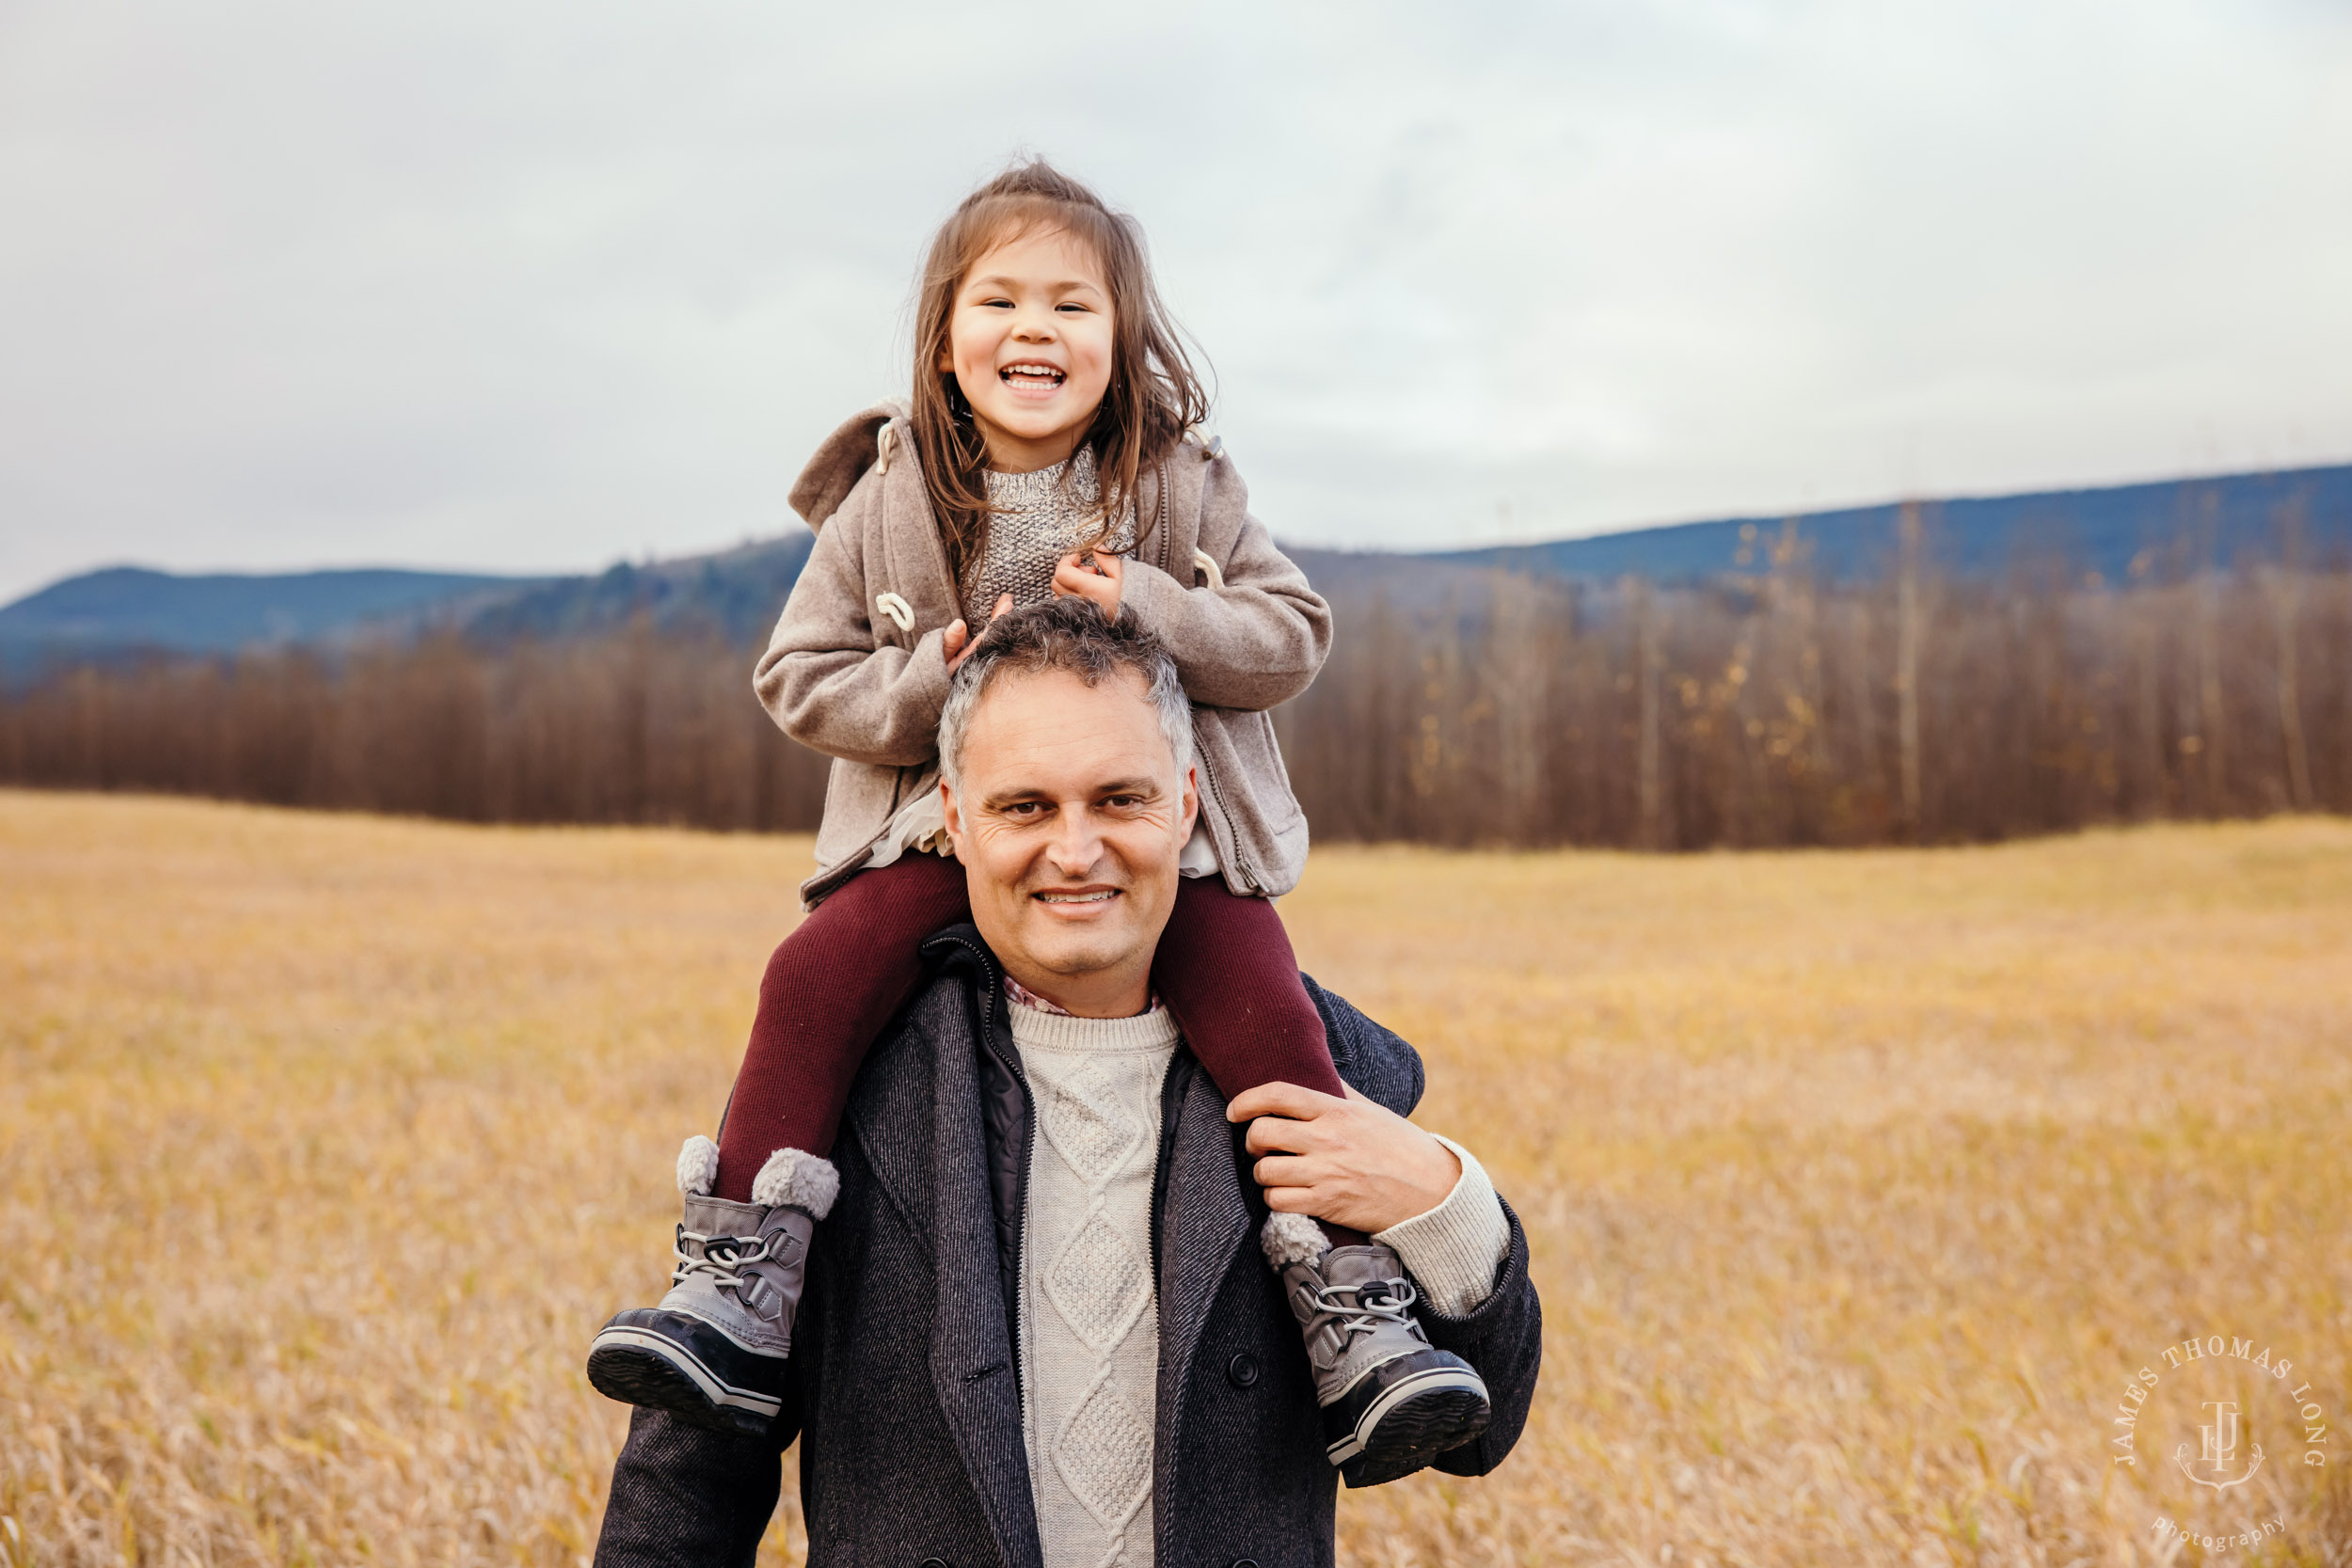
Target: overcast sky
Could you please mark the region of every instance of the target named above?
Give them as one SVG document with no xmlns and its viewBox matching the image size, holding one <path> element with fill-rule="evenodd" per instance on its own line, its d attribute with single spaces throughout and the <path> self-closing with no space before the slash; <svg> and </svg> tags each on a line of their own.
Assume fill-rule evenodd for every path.
<svg viewBox="0 0 2352 1568">
<path fill-rule="evenodd" d="M 1442 546 L 1923 493 L 1983 492 L 2352 458 L 2352 8 L 2313 0 L 1460 4 L 809 7 L 771 0 L 132 4 L 0 0 L 0 597 L 99 563 L 259 569 L 356 562 L 562 571 L 721 545 L 792 527 L 784 495 L 817 438 L 874 396 L 903 388 L 909 277 L 930 230 L 969 185 L 1024 149 L 1059 160 L 1143 220 L 1165 290 L 1217 372 L 1219 429 L 1279 536 L 1336 546 Z"/>
</svg>

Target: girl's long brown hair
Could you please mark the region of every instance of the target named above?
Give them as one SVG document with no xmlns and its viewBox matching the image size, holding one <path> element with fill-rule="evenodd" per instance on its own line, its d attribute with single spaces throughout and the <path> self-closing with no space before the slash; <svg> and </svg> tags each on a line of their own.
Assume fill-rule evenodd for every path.
<svg viewBox="0 0 2352 1568">
<path fill-rule="evenodd" d="M 1091 247 L 1104 272 L 1113 313 L 1112 366 L 1108 388 L 1082 444 L 1092 451 L 1100 478 L 1105 531 L 1136 494 L 1139 473 L 1166 457 L 1188 428 L 1206 418 L 1209 402 L 1152 280 L 1139 226 L 1129 215 L 1113 212 L 1088 187 L 1038 159 L 1009 168 L 968 195 L 931 242 L 922 275 L 914 354 L 913 428 L 921 465 L 956 583 L 965 584 L 985 548 L 990 510 L 985 486 L 986 449 L 951 371 L 942 371 L 958 289 L 974 265 L 993 247 L 1037 229 L 1065 230 Z"/>
</svg>

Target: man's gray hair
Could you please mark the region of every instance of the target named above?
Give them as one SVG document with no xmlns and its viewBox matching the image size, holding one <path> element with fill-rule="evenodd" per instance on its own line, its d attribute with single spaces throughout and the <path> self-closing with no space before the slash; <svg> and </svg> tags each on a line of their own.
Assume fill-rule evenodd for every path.
<svg viewBox="0 0 2352 1568">
<path fill-rule="evenodd" d="M 1045 600 L 1014 610 L 993 619 L 953 677 L 940 721 L 938 743 L 942 772 L 950 788 L 961 792 L 961 764 L 970 724 L 988 688 L 1002 674 L 1059 672 L 1074 674 L 1090 688 L 1117 672 L 1131 671 L 1141 678 L 1181 779 L 1193 761 L 1192 706 L 1181 684 L 1174 659 L 1159 638 L 1127 613 L 1107 620 L 1092 601 L 1075 596 Z"/>
</svg>

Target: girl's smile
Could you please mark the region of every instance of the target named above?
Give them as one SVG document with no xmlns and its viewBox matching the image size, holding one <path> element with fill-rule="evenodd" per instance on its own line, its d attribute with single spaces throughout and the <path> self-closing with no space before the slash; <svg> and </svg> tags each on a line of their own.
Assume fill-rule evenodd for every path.
<svg viewBox="0 0 2352 1568">
<path fill-rule="evenodd" d="M 1067 460 L 1090 428 L 1108 387 L 1113 358 L 1113 310 L 1102 266 L 1088 245 L 1063 230 L 1039 230 L 1017 235 L 982 254 L 958 290 L 939 369 L 953 373 L 986 445 L 989 467 L 1007 472 L 1033 471 Z"/>
</svg>

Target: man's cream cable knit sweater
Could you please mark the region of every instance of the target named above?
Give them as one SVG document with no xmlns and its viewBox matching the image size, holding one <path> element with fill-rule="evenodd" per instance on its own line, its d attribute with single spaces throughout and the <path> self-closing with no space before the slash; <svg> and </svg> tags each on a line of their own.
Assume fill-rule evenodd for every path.
<svg viewBox="0 0 2352 1568">
<path fill-rule="evenodd" d="M 1025 1440 L 1046 1568 L 1149 1568 L 1153 1560 L 1151 1494 L 1158 1347 L 1150 1246 L 1152 1196 L 1159 1140 L 1160 1088 L 1180 1035 L 1173 1016 L 1161 1007 L 1129 1019 L 1089 1020 L 1030 1005 L 1015 992 L 1010 1013 L 1014 1037 L 1034 1098 L 1039 1132 L 1030 1167 L 1019 1288 L 1019 1330 Z M 1382 1233 L 1441 1312 L 1459 1313 L 1486 1299 L 1508 1243 L 1508 1230 L 1491 1186 L 1472 1157 L 1449 1142 L 1463 1164 L 1463 1178 L 1439 1206 Z"/>
</svg>

